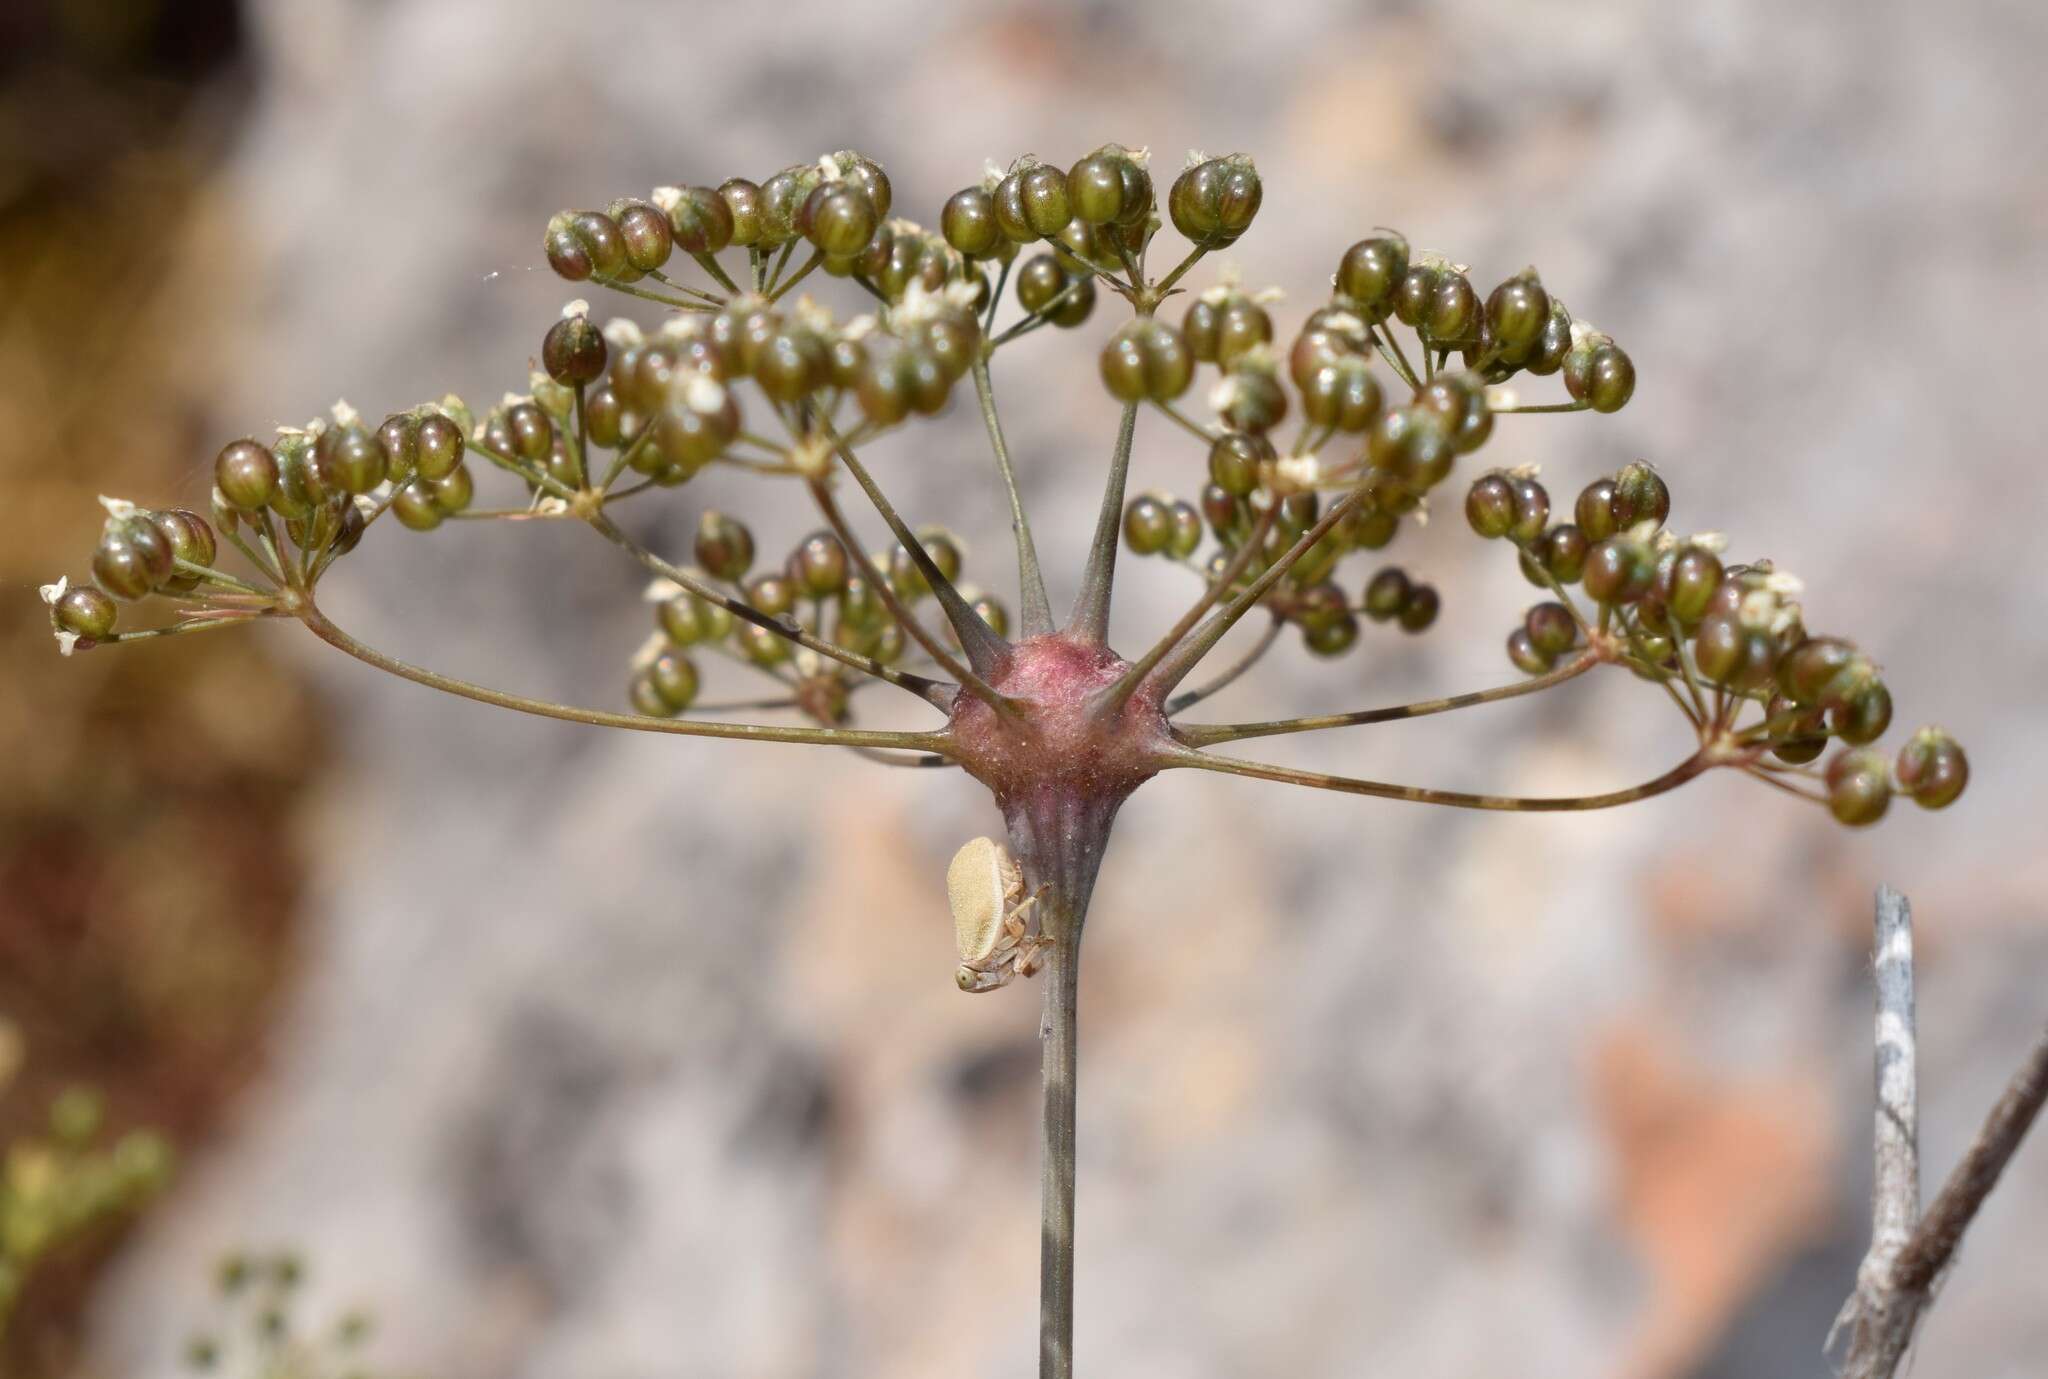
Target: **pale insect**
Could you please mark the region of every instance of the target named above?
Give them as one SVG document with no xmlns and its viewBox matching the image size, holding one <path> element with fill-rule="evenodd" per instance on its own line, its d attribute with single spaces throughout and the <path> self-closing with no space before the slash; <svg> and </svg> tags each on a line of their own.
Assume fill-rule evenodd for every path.
<svg viewBox="0 0 2048 1379">
<path fill-rule="evenodd" d="M 1029 924 L 1039 895 L 1025 896 L 1021 869 L 1008 851 L 995 840 L 981 836 L 962 846 L 948 866 L 947 887 L 962 963 L 955 976 L 960 989 L 975 994 L 997 989 L 1019 976 L 1030 977 L 1040 968 L 1048 941 Z"/>
</svg>

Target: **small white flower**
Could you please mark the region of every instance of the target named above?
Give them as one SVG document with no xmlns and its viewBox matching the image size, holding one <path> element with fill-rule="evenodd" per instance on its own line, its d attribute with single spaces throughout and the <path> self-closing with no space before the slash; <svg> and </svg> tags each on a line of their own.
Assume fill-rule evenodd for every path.
<svg viewBox="0 0 2048 1379">
<path fill-rule="evenodd" d="M 360 421 L 360 416 L 357 410 L 344 399 L 338 399 L 333 405 L 330 410 L 335 425 L 345 427 L 356 426 Z"/>
<path fill-rule="evenodd" d="M 129 500 L 100 495 L 98 500 L 111 519 L 117 521 L 124 521 L 135 516 L 138 511 L 138 506 Z"/>
<path fill-rule="evenodd" d="M 662 632 L 656 631 L 649 636 L 634 653 L 630 662 L 631 669 L 638 671 L 646 669 L 667 649 L 667 640 Z"/>
<path fill-rule="evenodd" d="M 500 405 L 508 409 L 515 406 L 531 402 L 533 399 L 531 394 L 522 395 L 507 391 L 502 395 Z"/>
<path fill-rule="evenodd" d="M 587 299 L 573 299 L 564 306 L 561 314 L 564 319 L 588 318 L 590 308 Z"/>
<path fill-rule="evenodd" d="M 54 634 L 61 656 L 68 657 L 74 654 L 77 642 L 81 639 L 79 634 L 70 631 L 59 629 Z"/>
<path fill-rule="evenodd" d="M 1804 592 L 1805 586 L 1800 578 L 1786 571 L 1773 570 L 1763 577 L 1763 587 L 1780 596 L 1795 596 Z"/>
<path fill-rule="evenodd" d="M 1332 311 L 1325 314 L 1321 323 L 1322 328 L 1344 334 L 1365 335 L 1368 329 L 1365 320 L 1352 313 L 1339 311 Z"/>
<path fill-rule="evenodd" d="M 651 192 L 650 201 L 665 214 L 672 214 L 683 199 L 684 193 L 680 187 L 670 185 L 656 186 Z"/>
<path fill-rule="evenodd" d="M 536 499 L 532 509 L 538 516 L 550 518 L 566 515 L 570 510 L 568 502 L 558 496 L 543 496 Z"/>
<path fill-rule="evenodd" d="M 1710 531 L 1696 534 L 1689 538 L 1689 542 L 1692 546 L 1717 555 L 1724 553 L 1729 545 L 1725 533 Z"/>
<path fill-rule="evenodd" d="M 808 478 L 821 478 L 832 470 L 835 451 L 831 444 L 822 435 L 808 435 L 794 440 L 789 452 L 791 463 Z"/>
<path fill-rule="evenodd" d="M 1540 464 L 1534 463 L 1527 463 L 1509 468 L 1504 472 L 1511 478 L 1519 480 L 1535 480 L 1540 476 L 1541 468 Z"/>
<path fill-rule="evenodd" d="M 690 409 L 704 415 L 716 414 L 726 405 L 727 391 L 723 384 L 705 374 L 698 373 L 691 377 L 682 390 L 685 404 Z"/>
<path fill-rule="evenodd" d="M 388 497 L 392 489 L 391 480 L 385 479 L 371 493 L 354 496 L 353 503 L 357 510 L 366 520 L 376 515 L 382 500 Z"/>
<path fill-rule="evenodd" d="M 1183 169 L 1193 168 L 1209 160 L 1207 155 L 1200 150 L 1190 148 L 1187 153 Z"/>
<path fill-rule="evenodd" d="M 1275 475 L 1284 483 L 1302 490 L 1312 489 L 1322 480 L 1322 468 L 1320 460 L 1314 455 L 1283 457 L 1275 463 Z"/>
<path fill-rule="evenodd" d="M 1219 414 L 1227 412 L 1237 401 L 1242 391 L 1241 380 L 1233 374 L 1226 376 L 1213 386 L 1208 395 L 1208 402 L 1211 408 Z"/>
<path fill-rule="evenodd" d="M 831 334 L 835 327 L 835 319 L 830 309 L 806 293 L 799 296 L 791 308 L 791 314 L 805 327 L 820 334 Z"/>
<path fill-rule="evenodd" d="M 46 605 L 54 606 L 65 594 L 69 589 L 68 577 L 62 576 L 53 583 L 41 585 L 38 591 L 42 600 Z"/>
</svg>

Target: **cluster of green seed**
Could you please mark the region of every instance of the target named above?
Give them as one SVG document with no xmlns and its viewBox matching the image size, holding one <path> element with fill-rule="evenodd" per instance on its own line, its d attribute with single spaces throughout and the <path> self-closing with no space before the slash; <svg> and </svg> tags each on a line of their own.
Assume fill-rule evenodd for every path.
<svg viewBox="0 0 2048 1379">
<path fill-rule="evenodd" d="M 4 1334 L 8 1320 L 31 1273 L 43 1259 L 66 1245 L 127 1216 L 161 1189 L 170 1176 L 172 1155 L 162 1138 L 147 1131 L 132 1131 L 108 1144 L 101 1143 L 105 1118 L 103 1101 L 95 1092 L 80 1088 L 61 1093 L 51 1105 L 46 1134 L 9 1143 L 0 1170 L 0 1334 Z"/>
<path fill-rule="evenodd" d="M 468 411 L 453 397 L 389 416 L 372 431 L 345 402 L 304 428 L 282 427 L 270 445 L 247 437 L 227 444 L 215 458 L 211 520 L 185 509 L 145 510 L 121 499 L 102 499 L 109 513 L 91 561 L 92 583 L 73 585 L 66 577 L 42 590 L 64 653 L 109 641 L 274 614 L 282 609 L 281 590 L 294 585 L 310 591 L 334 561 L 354 550 L 371 522 L 389 510 L 407 527 L 426 530 L 469 507 L 475 488 L 465 460 Z M 126 633 L 118 632 L 119 605 L 153 599 L 166 603 L 180 620 L 165 628 Z M 238 549 L 257 571 L 255 585 L 217 568 L 223 542 Z"/>
<path fill-rule="evenodd" d="M 1557 597 L 1534 605 L 1507 639 L 1508 658 L 1529 675 L 1543 675 L 1598 637 L 1644 677 L 1685 689 L 1695 720 L 1768 748 L 1778 763 L 1801 768 L 1822 756 L 1831 740 L 1844 745 L 1820 776 L 1831 810 L 1843 823 L 1869 824 L 1883 816 L 1895 792 L 1933 810 L 1953 802 L 1968 780 L 1967 758 L 1949 733 L 1924 727 L 1891 759 L 1870 747 L 1893 721 L 1892 698 L 1875 663 L 1845 638 L 1808 635 L 1798 602 L 1799 583 L 1764 560 L 1731 565 L 1721 559 L 1725 544 L 1716 534 L 1682 539 L 1665 529 L 1672 499 L 1666 482 L 1647 464 L 1635 463 L 1582 489 L 1569 522 L 1552 523 L 1549 493 L 1532 473 L 1494 471 L 1475 480 L 1466 497 L 1467 521 L 1481 537 L 1507 540 L 1517 549 L 1524 577 Z M 1581 585 L 1598 612 L 1590 621 L 1571 598 L 1570 585 Z"/>
<path fill-rule="evenodd" d="M 1217 542 L 1217 551 L 1196 566 L 1212 577 L 1230 570 L 1237 585 L 1249 584 L 1318 519 L 1327 494 L 1358 495 L 1340 521 L 1261 600 L 1271 615 L 1297 626 L 1312 653 L 1338 656 L 1358 641 L 1360 614 L 1418 632 L 1432 625 L 1440 604 L 1436 590 L 1395 567 L 1381 568 L 1350 595 L 1334 578 L 1340 561 L 1353 552 L 1381 550 L 1395 538 L 1402 519 L 1419 515 L 1458 457 L 1486 444 L 1500 411 L 1616 411 L 1634 389 L 1634 366 L 1609 336 L 1582 324 L 1526 269 L 1481 297 L 1463 268 L 1434 255 L 1415 256 L 1399 234 L 1384 231 L 1350 246 L 1337 263 L 1331 298 L 1308 315 L 1283 355 L 1277 348 L 1270 293 L 1252 293 L 1229 278 L 1193 299 L 1178 324 L 1143 315 L 1113 336 L 1100 359 L 1104 383 L 1115 397 L 1173 409 L 1205 364 L 1215 367 L 1214 426 L 1172 413 L 1208 441 L 1208 479 L 1196 506 L 1162 493 L 1135 498 L 1126 513 L 1126 541 L 1132 552 L 1190 559 L 1199 543 L 1197 513 Z M 1538 376 L 1562 373 L 1569 402 L 1525 408 L 1503 384 L 1523 372 Z M 1194 160 L 1175 190 L 1228 163 L 1233 175 L 1251 176 L 1248 160 Z M 1273 439 L 1298 400 L 1301 422 L 1291 443 Z M 1405 397 L 1383 389 L 1376 364 L 1386 367 Z M 1413 334 L 1417 364 L 1401 346 L 1396 326 Z M 1247 559 L 1232 559 L 1247 540 L 1257 544 Z"/>
<path fill-rule="evenodd" d="M 720 654 L 779 682 L 775 701 L 827 726 L 846 723 L 858 672 L 932 689 L 926 666 L 966 684 L 971 677 L 909 611 L 931 592 L 918 560 L 956 579 L 960 545 L 934 528 L 914 533 L 875 488 L 851 448 L 946 407 L 970 373 L 1002 473 L 1010 478 L 988 372 L 996 350 L 1034 331 L 1082 326 L 1107 294 L 1131 308 L 1100 345 L 1099 378 L 1127 415 L 1149 408 L 1191 435 L 1206 465 L 1195 498 L 1140 492 L 1121 513 L 1125 549 L 1187 566 L 1205 585 L 1193 617 L 1228 600 L 1227 625 L 1255 604 L 1316 656 L 1344 655 L 1371 621 L 1419 634 L 1438 620 L 1438 590 L 1394 564 L 1347 575 L 1349 557 L 1385 550 L 1506 414 L 1619 411 L 1634 395 L 1634 364 L 1613 338 L 1574 315 L 1530 268 L 1481 290 L 1465 267 L 1379 229 L 1338 256 L 1327 295 L 1285 339 L 1270 312 L 1276 293 L 1247 290 L 1228 269 L 1199 293 L 1178 286 L 1204 256 L 1232 246 L 1259 214 L 1263 185 L 1250 157 L 1190 155 L 1161 198 L 1147 151 L 1108 143 L 1063 167 L 1025 155 L 948 197 L 933 232 L 894 214 L 891 180 L 875 160 L 843 150 L 764 179 L 675 186 L 550 219 L 542 246 L 555 272 L 668 308 L 656 329 L 618 318 L 600 327 L 579 300 L 547 330 L 525 389 L 477 415 L 452 396 L 366 425 L 348 407 L 266 444 L 244 438 L 219 454 L 211 519 L 112 503 L 89 584 L 45 586 L 60 644 L 71 648 L 308 610 L 317 579 L 387 511 L 416 531 L 456 518 L 584 519 L 657 572 L 658 632 L 636 658 L 627 696 L 646 715 L 702 711 L 700 658 Z M 1719 757 L 1827 799 L 1846 822 L 1873 821 L 1896 791 L 1936 808 L 1960 792 L 1968 767 L 1952 740 L 1930 728 L 1887 763 L 1868 747 L 1890 721 L 1890 697 L 1870 660 L 1840 640 L 1806 637 L 1788 579 L 1764 562 L 1724 567 L 1718 542 L 1664 532 L 1671 497 L 1659 475 L 1640 463 L 1587 487 L 1569 521 L 1552 522 L 1549 496 L 1532 471 L 1495 468 L 1471 483 L 1465 509 L 1475 531 L 1515 545 L 1525 577 L 1548 593 L 1508 639 L 1513 664 L 1536 677 L 1576 673 L 1594 660 L 1619 661 L 1665 686 Z M 617 501 L 686 483 L 715 464 L 798 483 L 827 520 L 775 566 L 757 571 L 750 529 L 727 513 L 703 512 L 690 570 L 637 549 L 607 516 Z M 866 558 L 830 496 L 841 471 L 865 487 L 900 543 Z M 477 509 L 469 464 L 478 458 L 522 483 L 518 506 Z M 180 620 L 168 628 L 116 631 L 116 600 L 168 599 Z M 860 314 L 840 314 L 796 288 L 808 279 L 858 289 Z M 1188 250 L 1156 278 L 1145 265 L 1168 222 Z M 997 638 L 1009 625 L 1001 605 L 976 594 L 962 599 Z M 257 572 L 247 579 L 217 569 L 216 541 L 236 547 Z M 1524 401 L 1520 378 L 1561 380 L 1556 401 Z M 1206 416 L 1182 410 L 1207 368 Z M 1809 773 L 1829 739 L 1848 749 Z M 1023 316 L 997 327 L 1008 296 Z"/>
<path fill-rule="evenodd" d="M 718 510 L 701 514 L 693 546 L 694 575 L 762 613 L 887 667 L 917 665 L 917 654 L 883 599 L 833 531 L 816 530 L 795 543 L 779 567 L 756 568 L 756 542 L 748 525 Z M 664 578 L 649 585 L 648 598 L 656 604 L 656 631 L 637 654 L 627 696 L 635 709 L 650 716 L 671 717 L 696 706 L 702 681 L 696 656 L 722 655 L 780 682 L 788 690 L 788 706 L 829 727 L 847 722 L 851 696 L 868 679 L 841 662 L 826 659 Z M 933 590 L 904 545 L 873 553 L 868 561 L 903 607 L 916 608 Z M 964 562 L 962 544 L 943 528 L 925 527 L 916 536 L 945 579 L 958 583 Z M 1007 635 L 1010 614 L 1001 601 L 963 586 L 963 596 L 997 635 Z"/>
</svg>

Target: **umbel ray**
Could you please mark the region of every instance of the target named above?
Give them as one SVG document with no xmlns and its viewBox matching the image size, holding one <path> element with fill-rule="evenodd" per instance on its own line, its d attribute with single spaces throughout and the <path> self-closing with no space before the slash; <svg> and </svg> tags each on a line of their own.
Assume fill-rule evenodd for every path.
<svg viewBox="0 0 2048 1379">
<path fill-rule="evenodd" d="M 891 181 L 870 157 L 841 151 L 755 181 L 673 186 L 549 220 L 543 248 L 559 276 L 636 299 L 647 317 L 596 324 L 578 300 L 544 333 L 540 370 L 488 408 L 447 396 L 369 421 L 344 403 L 302 427 L 232 441 L 218 454 L 210 514 L 110 500 L 89 580 L 44 587 L 63 651 L 289 619 L 365 664 L 455 696 L 598 727 L 854 750 L 881 765 L 961 770 L 989 789 L 1007 836 L 967 843 L 947 876 L 968 991 L 1039 974 L 1045 1000 L 1041 1373 L 1071 1374 L 1076 993 L 1082 923 L 1119 806 L 1154 776 L 1192 770 L 1403 801 L 1497 811 L 1588 811 L 1645 799 L 1722 769 L 1814 802 L 1852 826 L 1876 822 L 1895 793 L 1939 809 L 1964 789 L 1968 763 L 1948 733 L 1927 727 L 1884 754 L 1892 701 L 1874 661 L 1847 639 L 1808 635 L 1792 578 L 1765 559 L 1730 562 L 1723 538 L 1670 530 L 1670 489 L 1646 463 L 1591 480 L 1563 512 L 1533 471 L 1468 460 L 1531 415 L 1618 411 L 1636 385 L 1632 359 L 1525 268 L 1482 293 L 1465 266 L 1376 230 L 1336 255 L 1330 293 L 1282 340 L 1265 294 L 1225 270 L 1197 292 L 1183 282 L 1254 223 L 1263 189 L 1250 157 L 1190 155 L 1159 207 L 1148 153 L 1109 143 L 1063 168 L 1026 155 L 948 198 L 932 231 L 893 214 Z M 651 576 L 656 630 L 632 659 L 626 712 L 558 705 L 456 679 L 391 657 L 340 628 L 321 606 L 323 581 L 374 550 L 370 529 L 395 524 L 416 533 L 459 522 L 580 524 Z M 1626 672 L 1688 722 L 1695 747 L 1635 785 L 1582 795 L 1520 799 L 1291 769 L 1216 750 L 1238 742 L 1457 711 L 1551 689 L 1603 667 Z M 1186 715 L 1234 687 L 1291 633 L 1312 657 L 1338 660 L 1369 637 L 1426 633 L 1441 606 L 1434 586 L 1380 557 L 1462 467 L 1470 529 L 1507 547 L 1537 600 L 1507 636 L 1507 659 L 1523 678 L 1443 699 L 1288 719 L 1196 722 Z M 1057 619 L 997 407 L 994 369 L 1050 342 L 1085 337 L 1121 416 L 1105 460 L 1086 465 L 1103 491 L 1065 617 Z M 863 457 L 971 389 L 1014 536 L 1014 605 L 967 584 L 960 542 L 897 508 Z M 628 530 L 638 508 L 691 501 L 691 480 L 709 471 L 743 473 L 817 527 L 778 560 L 758 561 L 753 528 L 734 514 L 702 508 L 689 556 L 662 555 Z M 1181 615 L 1142 646 L 1106 642 L 1120 550 L 1184 567 L 1193 593 Z M 1140 419 L 1184 443 L 1193 499 L 1125 490 Z M 918 731 L 854 727 L 858 699 L 877 685 L 922 701 L 937 717 Z M 716 703 L 700 697 L 706 666 L 762 681 L 759 693 Z M 1223 665 L 1217 649 L 1246 618 L 1255 630 Z M 1083 333 L 1101 310 L 1123 318 L 1100 337 Z M 164 616 L 131 628 L 123 604 Z"/>
</svg>

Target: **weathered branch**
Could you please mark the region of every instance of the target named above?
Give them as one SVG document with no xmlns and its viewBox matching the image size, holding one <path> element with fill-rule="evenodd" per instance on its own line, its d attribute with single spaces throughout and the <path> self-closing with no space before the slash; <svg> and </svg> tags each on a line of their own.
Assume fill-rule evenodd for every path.
<svg viewBox="0 0 2048 1379">
<path fill-rule="evenodd" d="M 1962 1158 L 1924 1215 L 1918 1216 L 1917 1103 L 1914 1062 L 1915 1032 L 1910 911 L 1902 895 L 1884 886 L 1877 898 L 1877 1101 L 1872 1246 L 1858 1272 L 1856 1290 L 1845 1303 L 1834 1330 L 1849 1329 L 1850 1342 L 1841 1372 L 1845 1379 L 1892 1379 L 1910 1350 L 1917 1327 L 1967 1230 L 2048 1098 L 2048 1028 L 2042 1031 Z"/>
</svg>

